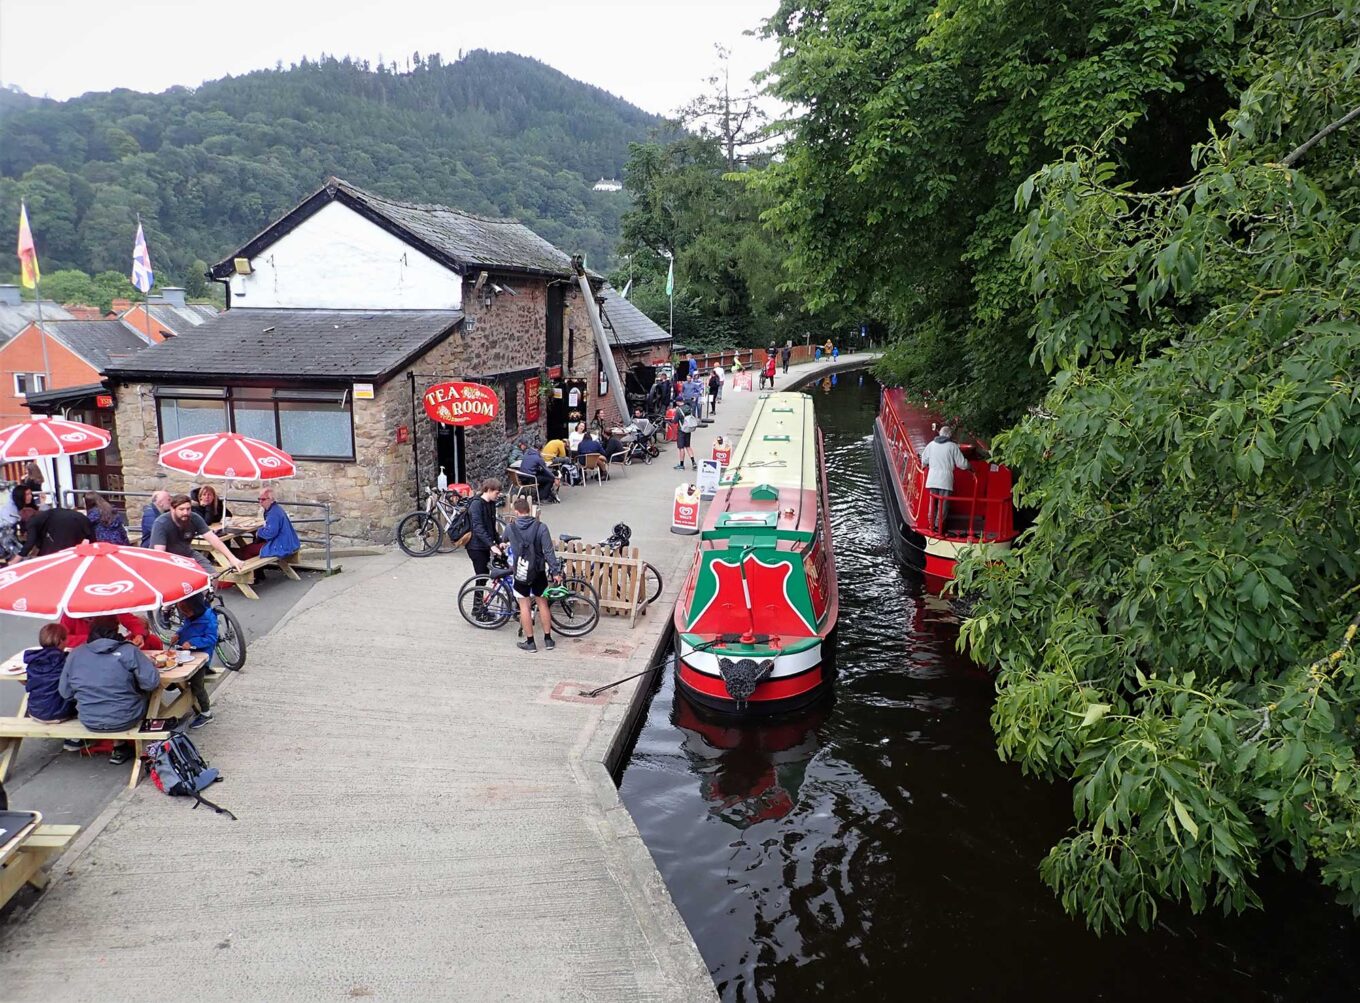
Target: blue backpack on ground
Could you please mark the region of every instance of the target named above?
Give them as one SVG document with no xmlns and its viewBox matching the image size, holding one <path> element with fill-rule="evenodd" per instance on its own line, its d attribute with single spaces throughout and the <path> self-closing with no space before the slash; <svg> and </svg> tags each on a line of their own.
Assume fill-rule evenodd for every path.
<svg viewBox="0 0 1360 1003">
<path fill-rule="evenodd" d="M 203 797 L 200 792 L 222 778 L 218 770 L 208 766 L 189 737 L 181 733 L 174 733 L 168 738 L 151 744 L 144 754 L 153 782 L 158 789 L 170 795 L 191 797 L 195 800 L 194 809 L 201 803 L 236 820 L 236 815 Z"/>
</svg>

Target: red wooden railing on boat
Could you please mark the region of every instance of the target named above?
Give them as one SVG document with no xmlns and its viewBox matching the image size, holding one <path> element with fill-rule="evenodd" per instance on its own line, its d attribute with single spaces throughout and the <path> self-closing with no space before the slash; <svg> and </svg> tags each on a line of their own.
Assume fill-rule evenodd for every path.
<svg viewBox="0 0 1360 1003">
<path fill-rule="evenodd" d="M 969 470 L 955 470 L 954 489 L 949 499 L 948 516 L 943 538 L 963 542 L 1006 541 L 1014 538 L 1012 476 L 1009 469 L 977 456 L 981 443 L 965 439 L 958 444 L 969 464 Z M 905 515 L 913 530 L 923 535 L 940 538 L 927 521 L 929 499 L 925 488 L 926 470 L 920 463 L 920 452 L 935 435 L 940 419 L 929 411 L 906 402 L 904 392 L 899 388 L 884 388 L 881 399 L 880 418 L 886 439 L 886 451 L 908 507 Z"/>
</svg>

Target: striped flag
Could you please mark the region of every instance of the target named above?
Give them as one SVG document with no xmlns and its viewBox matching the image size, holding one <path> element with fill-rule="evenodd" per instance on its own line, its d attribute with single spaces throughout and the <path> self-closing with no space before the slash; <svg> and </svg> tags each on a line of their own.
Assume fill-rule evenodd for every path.
<svg viewBox="0 0 1360 1003">
<path fill-rule="evenodd" d="M 135 288 L 144 293 L 149 293 L 154 281 L 154 275 L 151 264 L 142 226 L 139 220 L 136 236 L 132 261 L 131 281 Z"/>
<path fill-rule="evenodd" d="M 26 206 L 21 202 L 17 252 L 21 270 L 21 281 L 24 288 L 34 289 L 40 280 L 40 271 L 35 246 L 26 211 Z"/>
</svg>

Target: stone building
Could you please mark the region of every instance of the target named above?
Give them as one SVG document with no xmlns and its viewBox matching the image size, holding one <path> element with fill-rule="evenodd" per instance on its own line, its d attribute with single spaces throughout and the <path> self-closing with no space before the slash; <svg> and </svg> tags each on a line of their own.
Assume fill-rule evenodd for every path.
<svg viewBox="0 0 1360 1003">
<path fill-rule="evenodd" d="M 441 465 L 451 481 L 473 482 L 503 472 L 509 443 L 518 436 L 538 439 L 565 433 L 570 399 L 584 412 L 601 407 L 614 414 L 583 295 L 568 255 L 516 222 L 387 199 L 334 179 L 209 271 L 227 287 L 227 312 L 107 368 L 104 381 L 116 398 L 115 417 L 126 490 L 141 492 L 180 484 L 154 460 L 160 442 L 196 432 L 229 429 L 276 443 L 299 459 L 299 476 L 280 488 L 280 497 L 331 502 L 343 536 L 388 540 L 397 515 L 415 506 L 421 486 L 433 483 Z M 464 431 L 426 419 L 420 400 L 427 387 L 453 378 L 488 384 L 501 400 L 500 416 L 492 424 Z M 599 295 L 604 281 L 591 274 L 592 295 Z"/>
</svg>

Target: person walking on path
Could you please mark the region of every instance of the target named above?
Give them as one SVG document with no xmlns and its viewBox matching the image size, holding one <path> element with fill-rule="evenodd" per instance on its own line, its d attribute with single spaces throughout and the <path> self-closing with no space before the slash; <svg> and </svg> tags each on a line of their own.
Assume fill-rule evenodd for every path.
<svg viewBox="0 0 1360 1003">
<path fill-rule="evenodd" d="M 692 433 L 701 426 L 701 422 L 690 409 L 684 408 L 677 433 L 677 446 L 679 462 L 675 465 L 675 469 L 684 470 L 686 454 L 688 454 L 692 469 L 698 469 L 692 446 Z"/>
<path fill-rule="evenodd" d="M 718 392 L 716 400 L 721 402 L 723 393 L 723 389 L 726 373 L 721 364 L 717 364 L 713 369 L 714 374 L 716 374 L 718 381 Z M 716 405 L 713 410 L 716 411 Z"/>
<path fill-rule="evenodd" d="M 549 585 L 549 576 L 555 582 L 561 582 L 561 564 L 556 555 L 551 535 L 547 527 L 532 514 L 527 498 L 519 496 L 512 505 L 517 516 L 506 529 L 512 553 L 512 585 L 518 603 L 520 623 L 524 638 L 516 647 L 527 652 L 537 651 L 530 605 L 536 601 L 539 620 L 543 630 L 544 649 L 549 650 L 556 648 L 552 636 L 549 604 L 544 595 Z"/>
<path fill-rule="evenodd" d="M 708 382 L 707 389 L 709 401 L 709 411 L 710 415 L 716 415 L 717 404 L 721 394 L 722 380 L 716 367 L 710 375 Z"/>
<path fill-rule="evenodd" d="M 772 350 L 767 356 L 762 373 L 762 379 L 761 384 L 763 390 L 765 388 L 774 389 L 776 372 L 776 358 L 775 354 Z"/>
<path fill-rule="evenodd" d="M 823 359 L 830 359 L 833 348 L 833 342 L 828 338 L 822 347 L 823 349 Z"/>
<path fill-rule="evenodd" d="M 780 350 L 780 356 L 783 374 L 788 374 L 792 351 L 792 341 L 786 341 L 786 345 Z"/>
<path fill-rule="evenodd" d="M 968 469 L 968 464 L 960 448 L 952 439 L 952 428 L 948 425 L 940 427 L 937 437 L 922 450 L 921 463 L 928 471 L 926 487 L 930 498 L 927 520 L 937 533 L 943 535 L 947 517 L 948 501 L 953 489 L 955 469 Z"/>
<path fill-rule="evenodd" d="M 831 356 L 834 361 L 838 360 L 839 354 L 839 347 L 834 345 L 831 351 Z"/>
</svg>

